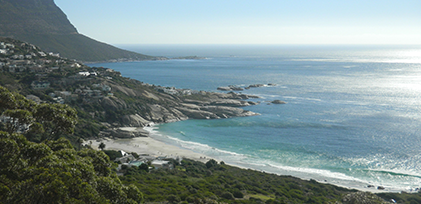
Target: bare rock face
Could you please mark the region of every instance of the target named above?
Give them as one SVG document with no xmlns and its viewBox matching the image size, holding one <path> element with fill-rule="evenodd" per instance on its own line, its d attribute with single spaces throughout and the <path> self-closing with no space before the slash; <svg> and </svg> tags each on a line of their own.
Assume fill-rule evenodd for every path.
<svg viewBox="0 0 421 204">
<path fill-rule="evenodd" d="M 215 114 L 211 112 L 198 109 L 191 109 L 187 107 L 177 107 L 177 111 L 178 110 L 184 114 L 189 118 L 198 119 L 219 119 L 220 117 Z"/>
<path fill-rule="evenodd" d="M 121 92 L 129 96 L 136 96 L 136 92 L 132 89 L 125 87 L 113 84 L 109 83 L 111 84 L 109 84 L 112 89 L 112 90 L 116 90 Z"/>
<path fill-rule="evenodd" d="M 124 128 L 115 128 L 111 129 L 108 129 L 101 132 L 100 134 L 103 136 L 114 138 L 128 139 L 138 137 L 147 137 L 149 136 L 149 132 L 146 131 L 141 128 L 134 128 L 130 129 Z"/>
<path fill-rule="evenodd" d="M 101 104 L 104 108 L 114 110 L 119 110 L 127 108 L 127 104 L 122 100 L 118 98 L 114 97 L 104 97 L 101 102 Z"/>
<path fill-rule="evenodd" d="M 213 113 L 219 117 L 222 118 L 242 117 L 248 116 L 259 115 L 253 112 L 244 110 L 240 108 L 231 107 L 223 106 L 208 106 L 203 108 L 202 109 Z"/>
<path fill-rule="evenodd" d="M 146 126 L 151 122 L 141 117 L 140 115 L 136 114 L 134 115 L 126 115 L 122 117 L 122 123 L 126 125 L 126 126 L 135 127 L 142 127 Z"/>
<path fill-rule="evenodd" d="M 170 110 L 160 105 L 156 104 L 153 105 L 149 105 L 150 110 L 150 114 L 148 115 L 148 119 L 151 121 L 161 123 L 175 122 L 177 121 L 189 119 L 186 116 L 179 111 L 175 111 L 172 109 Z"/>
</svg>

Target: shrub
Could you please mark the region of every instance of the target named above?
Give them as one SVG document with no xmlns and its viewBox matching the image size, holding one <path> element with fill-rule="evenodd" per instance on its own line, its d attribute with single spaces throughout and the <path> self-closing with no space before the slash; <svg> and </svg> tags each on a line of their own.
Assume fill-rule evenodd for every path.
<svg viewBox="0 0 421 204">
<path fill-rule="evenodd" d="M 243 198 L 244 196 L 244 195 L 241 191 L 237 190 L 236 189 L 233 193 L 233 196 L 236 198 Z"/>
<path fill-rule="evenodd" d="M 226 192 L 222 194 L 221 197 L 225 199 L 231 200 L 235 199 L 234 198 L 233 194 L 229 192 Z"/>
</svg>

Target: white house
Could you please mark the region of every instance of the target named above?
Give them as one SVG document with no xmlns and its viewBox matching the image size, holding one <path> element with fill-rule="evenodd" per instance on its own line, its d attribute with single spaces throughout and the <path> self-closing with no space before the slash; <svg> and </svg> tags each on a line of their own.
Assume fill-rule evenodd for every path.
<svg viewBox="0 0 421 204">
<path fill-rule="evenodd" d="M 88 72 L 80 72 L 78 73 L 80 76 L 84 76 L 87 77 L 91 74 Z"/>
<path fill-rule="evenodd" d="M 155 167 L 155 169 L 163 168 L 167 168 L 171 169 L 173 168 L 172 164 L 169 163 L 169 161 L 159 160 L 155 160 L 151 162 L 151 165 Z"/>
</svg>

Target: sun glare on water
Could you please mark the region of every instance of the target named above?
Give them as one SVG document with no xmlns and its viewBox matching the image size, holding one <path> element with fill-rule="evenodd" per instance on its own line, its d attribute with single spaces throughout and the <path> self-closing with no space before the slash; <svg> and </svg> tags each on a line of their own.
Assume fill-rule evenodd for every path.
<svg viewBox="0 0 421 204">
<path fill-rule="evenodd" d="M 421 64 L 421 49 L 415 49 L 413 50 L 409 50 L 401 51 L 396 53 L 396 59 L 398 63 L 416 63 Z"/>
</svg>

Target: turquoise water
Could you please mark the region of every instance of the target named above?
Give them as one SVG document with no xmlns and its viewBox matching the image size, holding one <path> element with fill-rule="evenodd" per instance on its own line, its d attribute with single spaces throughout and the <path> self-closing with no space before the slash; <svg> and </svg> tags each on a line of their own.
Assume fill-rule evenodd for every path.
<svg viewBox="0 0 421 204">
<path fill-rule="evenodd" d="M 159 85 L 210 91 L 216 91 L 217 87 L 230 85 L 245 86 L 258 83 L 274 83 L 278 86 L 255 88 L 243 91 L 243 93 L 258 95 L 260 104 L 244 108 L 262 115 L 250 117 L 215 120 L 191 120 L 155 126 L 152 137 L 165 142 L 208 155 L 231 164 L 273 173 L 290 175 L 358 188 L 363 188 L 368 185 L 383 186 L 388 190 L 403 190 L 408 191 L 421 187 L 421 169 L 420 162 L 421 152 L 420 117 L 421 101 L 421 47 L 413 47 L 313 46 L 148 46 L 129 46 L 125 48 L 147 54 L 172 57 L 179 56 L 197 55 L 207 58 L 200 60 L 151 61 L 97 64 L 91 65 L 113 68 L 126 76 L 148 83 Z M 287 101 L 284 105 L 271 105 L 267 102 L 277 99 Z"/>
</svg>

